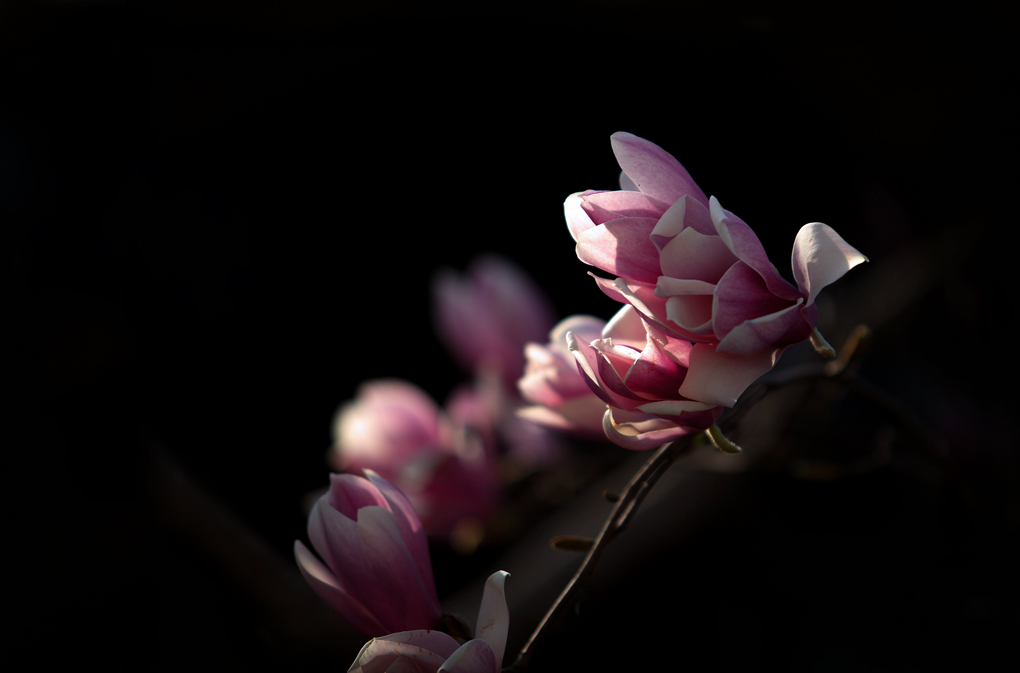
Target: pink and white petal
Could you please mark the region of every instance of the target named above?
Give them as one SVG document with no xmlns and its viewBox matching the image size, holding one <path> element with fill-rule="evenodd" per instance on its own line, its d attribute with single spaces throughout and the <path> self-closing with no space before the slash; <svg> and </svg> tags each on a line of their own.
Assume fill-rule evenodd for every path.
<svg viewBox="0 0 1020 673">
<path fill-rule="evenodd" d="M 650 235 L 652 242 L 660 251 L 676 236 L 684 229 L 684 220 L 688 199 L 685 195 L 677 200 L 662 214 Z"/>
<path fill-rule="evenodd" d="M 451 655 L 439 669 L 439 673 L 499 673 L 501 664 L 497 659 L 492 649 L 486 641 L 475 639 L 467 642 Z"/>
<path fill-rule="evenodd" d="M 355 474 L 342 474 L 332 473 L 330 477 L 330 488 L 324 496 L 326 502 L 341 514 L 353 521 L 356 520 L 358 508 L 369 506 L 387 506 L 386 498 L 371 482 Z"/>
<path fill-rule="evenodd" d="M 654 282 L 659 275 L 659 252 L 648 237 L 655 225 L 656 219 L 641 217 L 623 217 L 593 227 L 583 232 L 578 236 L 575 250 L 578 258 L 587 264 L 594 266 L 614 275 L 645 282 Z"/>
<path fill-rule="evenodd" d="M 712 312 L 714 333 L 720 340 L 725 339 L 732 330 L 748 321 L 779 312 L 803 302 L 803 297 L 797 294 L 792 301 L 778 297 L 770 291 L 765 281 L 757 271 L 742 261 L 735 264 L 726 272 L 717 285 L 714 292 Z"/>
<path fill-rule="evenodd" d="M 602 338 L 609 339 L 614 343 L 629 346 L 639 351 L 643 349 L 647 337 L 644 322 L 634 307 L 628 304 L 622 307 L 605 325 L 601 333 Z"/>
<path fill-rule="evenodd" d="M 723 411 L 723 406 L 705 404 L 689 400 L 667 401 L 650 403 L 641 407 L 641 411 L 653 413 L 658 417 L 691 432 L 698 432 L 709 428 L 719 417 Z"/>
<path fill-rule="evenodd" d="M 689 199 L 686 208 L 684 216 L 684 229 L 692 229 L 702 234 L 711 236 L 718 235 L 712 218 L 710 209 L 706 202 L 699 201 L 695 199 Z"/>
<path fill-rule="evenodd" d="M 571 332 L 587 342 L 603 337 L 602 331 L 606 325 L 606 320 L 587 315 L 573 315 L 561 321 L 550 332 L 550 344 L 556 348 L 564 357 L 572 358 L 566 344 L 566 333 Z"/>
<path fill-rule="evenodd" d="M 364 599 L 384 623 L 400 624 L 405 628 L 431 628 L 441 616 L 441 608 L 430 585 L 435 583 L 431 577 L 425 578 L 405 544 L 394 514 L 382 508 L 368 507 L 358 511 L 358 532 L 361 543 L 362 563 L 371 570 L 373 586 L 360 588 L 365 592 Z"/>
<path fill-rule="evenodd" d="M 357 523 L 332 507 L 327 500 L 327 496 L 323 496 L 316 503 L 309 514 L 307 525 L 307 532 L 313 547 L 328 567 L 334 572 L 340 585 L 366 603 L 358 587 L 370 578 L 365 574 L 360 552 L 360 541 L 357 531 Z"/>
<path fill-rule="evenodd" d="M 685 429 L 661 419 L 657 419 L 640 423 L 628 422 L 617 423 L 614 419 L 613 414 L 614 409 L 606 409 L 603 419 L 603 429 L 607 439 L 617 445 L 630 450 L 649 450 L 660 446 L 689 432 Z"/>
<path fill-rule="evenodd" d="M 374 638 L 363 646 L 348 673 L 382 673 L 400 657 L 408 657 L 430 672 L 438 671 L 441 665 L 460 648 L 459 644 L 450 636 L 439 631 L 419 629 L 399 632 L 380 637 Z"/>
<path fill-rule="evenodd" d="M 621 190 L 628 191 L 633 191 L 637 192 L 640 191 L 633 181 L 628 177 L 624 171 L 621 171 L 619 177 L 619 182 Z"/>
<path fill-rule="evenodd" d="M 434 673 L 431 667 L 411 658 L 404 656 L 400 656 L 385 669 L 385 673 Z"/>
<path fill-rule="evenodd" d="M 509 626 L 509 611 L 506 603 L 504 587 L 505 581 L 510 574 L 504 571 L 498 571 L 489 576 L 485 585 L 476 623 L 475 638 L 487 642 L 495 656 L 497 672 L 501 665 L 505 650 Z"/>
<path fill-rule="evenodd" d="M 770 292 L 781 298 L 793 301 L 804 295 L 799 290 L 783 278 L 771 263 L 759 239 L 750 227 L 737 216 L 723 208 L 717 199 L 713 196 L 710 205 L 711 216 L 717 232 L 731 251 L 741 260 L 757 272 L 763 279 Z"/>
<path fill-rule="evenodd" d="M 632 408 L 635 404 L 646 401 L 635 396 L 627 390 L 622 380 L 610 363 L 606 360 L 604 355 L 591 345 L 577 339 L 572 333 L 568 333 L 568 345 L 574 356 L 578 366 L 578 370 L 594 394 L 601 400 L 607 404 L 625 408 Z M 609 384 L 605 381 L 603 377 L 609 378 Z M 624 391 L 623 395 L 616 391 Z"/>
<path fill-rule="evenodd" d="M 647 321 L 643 321 L 647 331 L 646 339 L 653 340 L 659 344 L 666 353 L 677 362 L 684 367 L 689 367 L 689 355 L 693 347 L 692 342 L 684 338 L 676 338 L 664 333 L 654 324 Z"/>
<path fill-rule="evenodd" d="M 604 294 L 617 301 L 631 305 L 643 319 L 654 324 L 666 334 L 678 338 L 683 338 L 693 341 L 715 341 L 715 336 L 701 336 L 681 329 L 669 321 L 666 312 L 666 299 L 655 296 L 655 286 L 648 283 L 641 283 L 619 278 L 612 281 L 589 274 L 593 277 Z"/>
<path fill-rule="evenodd" d="M 571 332 L 567 334 L 568 347 L 574 357 L 579 374 L 592 392 L 603 402 L 610 405 L 617 404 L 617 399 L 602 387 L 597 374 L 598 361 L 601 356 L 590 344 L 579 339 Z"/>
<path fill-rule="evenodd" d="M 660 218 L 670 206 L 658 200 L 636 191 L 610 191 L 601 192 L 584 197 L 582 207 L 596 225 L 622 217 L 646 217 L 656 219 Z"/>
<path fill-rule="evenodd" d="M 773 368 L 785 348 L 765 350 L 746 355 L 718 352 L 714 346 L 706 344 L 696 344 L 690 355 L 690 364 L 687 376 L 679 391 L 682 396 L 710 404 L 732 407 L 744 390 L 760 376 Z"/>
<path fill-rule="evenodd" d="M 606 408 L 606 404 L 592 394 L 587 396 L 575 398 L 566 402 L 557 409 L 558 413 L 572 425 L 571 431 L 589 435 L 601 436 L 601 418 Z"/>
<path fill-rule="evenodd" d="M 614 350 L 610 344 L 603 343 L 599 340 L 590 344 L 600 353 L 596 361 L 596 369 L 600 386 L 614 399 L 614 406 L 629 409 L 647 400 L 648 398 L 630 389 L 625 382 L 625 376 L 641 351 L 620 348 Z"/>
<path fill-rule="evenodd" d="M 779 345 L 785 346 L 805 340 L 810 334 L 811 326 L 806 323 L 799 309 L 802 300 L 798 300 L 797 304 L 768 315 L 746 321 L 729 331 L 716 347 L 718 352 L 741 354 L 747 354 Z"/>
<path fill-rule="evenodd" d="M 588 435 L 592 434 L 592 428 L 597 429 L 597 434 L 601 435 L 601 417 L 606 407 L 605 403 L 593 395 L 581 398 L 576 398 L 561 405 L 556 410 L 543 406 L 535 405 L 520 408 L 514 411 L 516 416 L 541 427 L 558 431 Z"/>
<path fill-rule="evenodd" d="M 568 196 L 564 203 L 564 213 L 569 232 L 574 240 L 577 241 L 579 236 L 584 232 L 596 226 L 587 213 L 583 210 L 583 201 L 582 192 Z"/>
<path fill-rule="evenodd" d="M 686 228 L 661 249 L 659 260 L 662 275 L 675 278 L 697 280 L 713 283 L 717 283 L 724 273 L 738 260 L 719 235 L 705 235 L 691 228 Z"/>
<path fill-rule="evenodd" d="M 389 630 L 356 598 L 347 593 L 339 583 L 334 573 L 313 555 L 302 542 L 296 540 L 294 548 L 295 559 L 300 571 L 309 585 L 323 601 L 354 627 L 369 636 L 382 635 Z"/>
<path fill-rule="evenodd" d="M 795 239 L 791 262 L 795 279 L 799 287 L 807 296 L 807 305 L 812 305 L 817 295 L 823 288 L 837 280 L 855 266 L 869 259 L 847 243 L 834 229 L 822 223 L 816 222 L 804 225 L 799 231 Z"/>
<path fill-rule="evenodd" d="M 434 583 L 426 531 L 417 512 L 405 494 L 373 471 L 364 469 L 365 475 L 379 490 L 386 500 L 387 506 L 394 516 L 404 541 L 425 581 L 426 587 L 438 605 L 438 599 Z"/>
<path fill-rule="evenodd" d="M 653 143 L 629 133 L 617 132 L 610 137 L 614 153 L 621 168 L 640 191 L 669 204 L 673 203 L 684 195 L 689 195 L 707 205 L 707 198 L 682 165 L 671 155 Z"/>
<path fill-rule="evenodd" d="M 627 373 L 625 381 L 628 388 L 637 394 L 650 399 L 674 399 L 679 393 L 679 388 L 686 374 L 686 369 L 669 356 L 654 339 L 647 338 L 645 347 L 640 356 L 632 365 Z M 637 408 L 644 410 L 645 404 Z"/>
<path fill-rule="evenodd" d="M 713 297 L 709 295 L 676 295 L 668 298 L 666 303 L 667 317 L 680 328 L 692 334 L 706 335 L 710 334 L 714 336 L 712 319 L 713 307 Z"/>
</svg>

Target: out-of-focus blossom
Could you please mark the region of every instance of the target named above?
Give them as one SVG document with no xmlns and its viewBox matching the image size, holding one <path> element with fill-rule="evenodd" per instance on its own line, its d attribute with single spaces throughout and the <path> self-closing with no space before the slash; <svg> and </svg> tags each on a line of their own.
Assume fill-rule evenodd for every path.
<svg viewBox="0 0 1020 673">
<path fill-rule="evenodd" d="M 785 348 L 808 338 L 816 327 L 817 311 L 814 301 L 820 290 L 866 259 L 828 226 L 817 222 L 804 225 L 796 236 L 791 260 L 796 287 L 784 279 L 770 262 L 758 238 L 746 223 L 703 193 L 681 164 L 672 156 L 650 142 L 625 132 L 612 135 L 612 146 L 621 167 L 623 191 L 588 191 L 570 195 L 563 206 L 579 259 L 618 277 L 614 280 L 595 278 L 604 294 L 631 306 L 663 336 L 695 344 L 687 356 L 689 371 L 678 393 L 709 404 L 731 406 L 747 385 L 774 365 Z"/>
<path fill-rule="evenodd" d="M 411 503 L 398 489 L 371 471 L 365 471 L 365 477 L 349 474 L 331 474 L 329 490 L 315 503 L 308 520 L 308 536 L 321 561 L 300 541 L 295 541 L 295 559 L 306 580 L 325 602 L 358 629 L 370 636 L 417 628 L 431 628 L 441 620 L 441 610 L 435 587 L 425 530 Z"/>
<path fill-rule="evenodd" d="M 525 348 L 527 359 L 524 375 L 518 382 L 518 388 L 523 398 L 533 404 L 517 411 L 518 416 L 545 427 L 595 437 L 603 437 L 603 418 L 607 403 L 594 394 L 579 371 L 573 355 L 568 348 L 566 335 L 571 332 L 580 340 L 587 343 L 600 339 L 606 322 L 598 318 L 578 315 L 570 317 L 560 322 L 549 332 L 549 344 L 528 343 Z"/>
<path fill-rule="evenodd" d="M 433 282 L 433 312 L 436 331 L 454 357 L 470 372 L 486 369 L 496 371 L 506 387 L 512 387 L 524 368 L 524 343 L 543 339 L 555 320 L 555 314 L 548 299 L 538 286 L 516 265 L 504 258 L 488 255 L 473 262 L 467 275 L 462 277 L 450 270 L 438 273 Z"/>
<path fill-rule="evenodd" d="M 334 445 L 328 455 L 333 468 L 341 471 L 373 470 L 400 488 L 414 505 L 430 534 L 446 536 L 462 521 L 483 522 L 499 502 L 500 490 L 494 447 L 486 440 L 488 433 L 474 429 L 473 424 L 482 424 L 482 419 L 473 416 L 479 409 L 461 396 L 454 419 L 444 411 L 423 391 L 407 381 L 389 379 L 368 381 L 360 386 L 357 398 L 341 407 L 334 421 Z"/>
<path fill-rule="evenodd" d="M 462 645 L 449 635 L 436 630 L 410 630 L 375 638 L 364 645 L 348 673 L 499 673 L 505 651 L 509 622 L 509 612 L 505 602 L 504 583 L 508 573 L 499 571 L 489 577 L 486 583 L 476 627 L 476 637 Z"/>
<path fill-rule="evenodd" d="M 701 431 L 710 427 L 723 411 L 721 406 L 686 397 L 681 394 L 685 378 L 689 375 L 690 357 L 694 347 L 690 341 L 665 334 L 649 321 L 643 319 L 633 306 L 628 305 L 623 307 L 605 327 L 600 338 L 589 340 L 569 331 L 565 339 L 576 360 L 578 370 L 588 386 L 608 408 L 602 417 L 602 429 L 611 441 L 626 448 L 638 450 L 653 448 L 688 433 Z"/>
</svg>

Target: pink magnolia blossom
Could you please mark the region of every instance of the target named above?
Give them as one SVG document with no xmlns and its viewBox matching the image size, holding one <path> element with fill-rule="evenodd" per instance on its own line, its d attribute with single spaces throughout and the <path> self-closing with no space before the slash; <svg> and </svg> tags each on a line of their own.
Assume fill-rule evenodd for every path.
<svg viewBox="0 0 1020 673">
<path fill-rule="evenodd" d="M 588 342 L 601 338 L 606 322 L 596 317 L 577 315 L 563 320 L 549 332 L 549 344 L 528 343 L 525 348 L 527 363 L 523 376 L 518 382 L 518 388 L 522 397 L 533 404 L 517 411 L 519 416 L 541 426 L 596 437 L 603 437 L 603 417 L 607 404 L 594 393 L 579 371 L 573 355 L 568 348 L 566 335 L 571 332 L 580 340 Z"/>
<path fill-rule="evenodd" d="M 537 285 L 518 266 L 506 259 L 491 255 L 481 257 L 473 262 L 467 275 L 462 277 L 450 270 L 439 273 L 433 283 L 433 311 L 436 331 L 454 357 L 469 371 L 484 369 L 495 371 L 506 386 L 512 387 L 524 368 L 523 348 L 525 343 L 543 338 L 556 318 L 549 301 Z"/>
<path fill-rule="evenodd" d="M 449 414 L 440 409 L 430 396 L 412 383 L 396 379 L 366 381 L 359 388 L 357 398 L 341 407 L 334 421 L 334 444 L 328 457 L 334 469 L 346 471 L 373 470 L 395 485 L 410 499 L 430 534 L 447 535 L 461 520 L 485 520 L 494 509 L 500 499 L 500 487 L 491 437 L 478 413 L 484 408 L 468 399 L 470 392 L 460 391 Z"/>
<path fill-rule="evenodd" d="M 691 366 L 690 358 L 694 347 L 690 341 L 668 335 L 651 322 L 645 319 L 630 305 L 625 305 L 604 328 L 600 338 L 588 339 L 570 331 L 566 336 L 567 346 L 576 359 L 577 368 L 586 384 L 608 408 L 602 417 L 601 427 L 610 440 L 625 448 L 640 450 L 653 448 L 688 433 L 706 430 L 717 420 L 722 411 L 721 406 L 686 397 L 680 393 Z"/>
<path fill-rule="evenodd" d="M 430 628 L 441 620 L 441 610 L 434 582 L 426 535 L 422 523 L 408 499 L 396 487 L 367 469 L 364 477 L 351 474 L 333 474 L 330 478 L 330 488 L 315 504 L 308 518 L 308 536 L 321 561 L 300 541 L 295 541 L 295 559 L 306 580 L 325 602 L 358 629 L 370 636 L 417 628 Z"/>
<path fill-rule="evenodd" d="M 817 323 L 817 292 L 866 259 L 828 226 L 817 222 L 804 225 L 796 236 L 791 260 L 796 287 L 784 279 L 770 262 L 758 238 L 746 223 L 723 207 L 715 197 L 707 198 L 681 164 L 671 155 L 649 141 L 627 133 L 615 133 L 610 140 L 620 166 L 622 191 L 588 191 L 570 195 L 563 206 L 579 259 L 618 277 L 614 280 L 595 278 L 604 294 L 629 305 L 665 337 L 695 344 L 687 356 L 689 370 L 679 391 L 682 396 L 717 405 L 731 406 L 749 383 L 774 365 L 786 347 L 809 338 Z"/>
<path fill-rule="evenodd" d="M 409 630 L 375 638 L 364 645 L 347 673 L 499 673 L 505 651 L 509 624 L 509 612 L 505 601 L 504 582 L 509 573 L 498 571 L 489 577 L 486 583 L 476 627 L 476 637 L 461 645 L 452 637 L 442 632 L 433 630 Z"/>
</svg>

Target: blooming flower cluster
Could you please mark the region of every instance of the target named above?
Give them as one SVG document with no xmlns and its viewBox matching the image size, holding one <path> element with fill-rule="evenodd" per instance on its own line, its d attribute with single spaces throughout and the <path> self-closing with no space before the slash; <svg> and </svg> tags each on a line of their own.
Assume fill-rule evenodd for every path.
<svg viewBox="0 0 1020 673">
<path fill-rule="evenodd" d="M 612 135 L 612 146 L 622 170 L 620 191 L 584 191 L 569 196 L 564 203 L 565 218 L 580 260 L 617 277 L 595 279 L 602 293 L 625 305 L 596 338 L 582 332 L 566 331 L 567 346 L 576 359 L 580 376 L 597 398 L 607 405 L 602 427 L 611 441 L 630 449 L 652 448 L 688 432 L 706 429 L 755 379 L 772 368 L 787 347 L 810 338 L 817 325 L 817 292 L 866 259 L 828 226 L 817 222 L 804 225 L 796 236 L 791 260 L 796 287 L 778 274 L 751 228 L 713 197 L 708 198 L 674 157 L 650 142 L 625 132 Z M 521 386 L 531 400 L 560 409 L 563 404 L 528 381 Z M 544 354 L 532 348 L 529 372 L 539 371 Z"/>
<path fill-rule="evenodd" d="M 552 313 L 543 294 L 511 263 L 492 257 L 479 260 L 465 279 L 450 272 L 438 276 L 433 288 L 436 330 L 462 365 L 475 375 L 475 382 L 458 390 L 443 409 L 414 384 L 395 379 L 368 381 L 336 415 L 330 462 L 338 471 L 309 514 L 307 535 L 317 555 L 296 540 L 294 558 L 307 581 L 326 603 L 369 637 L 349 671 L 353 673 L 500 673 L 509 623 L 502 570 L 487 578 L 474 639 L 459 641 L 441 630 L 443 618 L 432 573 L 427 534 L 447 535 L 465 520 L 484 520 L 499 502 L 498 442 L 515 447 L 548 447 L 537 426 L 607 438 L 625 448 L 640 450 L 659 446 L 682 435 L 706 430 L 718 437 L 717 419 L 757 377 L 771 369 L 787 347 L 810 338 L 817 343 L 817 293 L 866 259 L 826 224 L 805 224 L 795 237 L 791 261 L 794 284 L 780 276 L 751 227 L 702 191 L 679 162 L 656 145 L 628 133 L 613 134 L 612 146 L 622 170 L 620 191 L 585 191 L 568 196 L 563 207 L 578 258 L 615 278 L 594 277 L 600 291 L 623 305 L 609 321 L 590 316 L 572 316 L 551 327 Z M 532 404 L 523 408 L 510 391 L 514 381 L 521 397 Z"/>
</svg>

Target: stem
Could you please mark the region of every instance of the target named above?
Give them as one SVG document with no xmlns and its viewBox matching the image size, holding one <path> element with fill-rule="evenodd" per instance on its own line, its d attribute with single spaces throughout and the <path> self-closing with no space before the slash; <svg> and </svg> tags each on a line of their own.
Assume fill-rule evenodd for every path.
<svg viewBox="0 0 1020 673">
<path fill-rule="evenodd" d="M 628 483 L 579 568 L 552 605 L 522 648 L 515 662 L 503 671 L 521 670 L 527 666 L 533 646 L 551 623 L 570 605 L 573 595 L 586 584 L 604 550 L 625 528 L 655 484 L 676 458 L 690 450 L 693 444 L 691 436 L 686 436 L 660 447 Z"/>
</svg>

